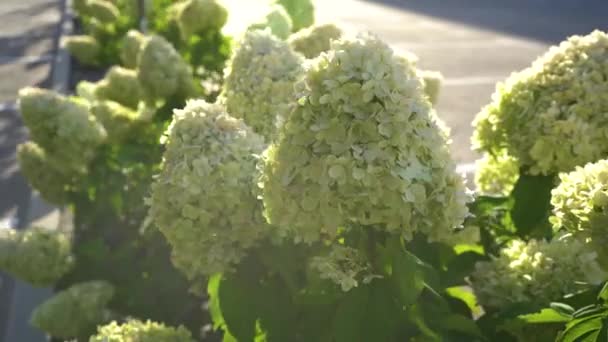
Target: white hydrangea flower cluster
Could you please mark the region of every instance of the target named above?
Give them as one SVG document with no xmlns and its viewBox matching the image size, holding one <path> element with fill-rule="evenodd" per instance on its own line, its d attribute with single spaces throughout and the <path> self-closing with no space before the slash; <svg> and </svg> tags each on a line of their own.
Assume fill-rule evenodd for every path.
<svg viewBox="0 0 608 342">
<path fill-rule="evenodd" d="M 582 167 L 578 167 L 570 173 L 563 173 L 559 174 L 560 184 L 552 192 L 551 203 L 553 207 L 553 215 L 550 219 L 555 229 L 564 229 L 591 241 L 593 247 L 601 256 L 601 261 L 608 263 L 608 253 L 604 249 L 608 240 L 608 160 L 601 160 L 595 163 L 590 163 Z"/>
<path fill-rule="evenodd" d="M 475 182 L 476 188 L 479 193 L 490 195 L 495 195 L 508 196 L 514 187 L 519 177 L 519 165 L 517 159 L 510 156 L 504 150 L 496 155 L 491 155 L 487 153 L 480 159 L 476 161 Z"/>
<path fill-rule="evenodd" d="M 220 30 L 226 23 L 228 16 L 228 11 L 216 0 L 188 0 L 176 3 L 174 9 L 178 26 L 182 35 L 186 39 L 194 34 L 209 30 Z"/>
<path fill-rule="evenodd" d="M 292 51 L 287 43 L 280 40 L 267 31 L 254 30 L 246 32 L 245 36 L 233 55 L 225 71 L 225 80 L 220 99 L 226 106 L 229 113 L 235 117 L 243 119 L 248 126 L 268 140 L 273 139 L 280 124 L 288 114 L 292 103 L 295 102 L 294 83 L 299 79 L 303 72 L 302 64 L 303 60 L 299 55 Z"/>
<path fill-rule="evenodd" d="M 194 83 L 191 70 L 189 66 L 171 44 L 163 38 L 158 36 L 153 35 L 146 38 L 139 53 L 137 73 L 139 81 L 144 93 L 148 99 L 162 99 L 169 98 L 173 96 L 179 96 L 187 98 L 194 94 Z"/>
<path fill-rule="evenodd" d="M 134 69 L 137 67 L 139 55 L 142 46 L 145 40 L 145 36 L 136 30 L 129 30 L 123 39 L 123 42 L 121 47 L 120 56 L 122 62 L 125 67 L 130 69 Z"/>
<path fill-rule="evenodd" d="M 140 121 L 140 113 L 130 108 L 125 107 L 119 103 L 112 101 L 100 100 L 102 101 L 95 101 L 91 104 L 90 111 L 96 117 L 98 121 L 102 123 L 106 130 L 108 135 L 108 140 L 113 141 L 119 141 L 125 137 L 129 133 L 136 123 Z"/>
<path fill-rule="evenodd" d="M 23 231 L 18 231 L 11 229 L 0 229 L 0 269 L 14 276 L 35 286 L 44 287 L 49 287 L 53 285 L 66 273 L 72 268 L 74 261 L 71 251 L 71 242 L 68 236 L 59 232 L 34 227 Z"/>
<path fill-rule="evenodd" d="M 174 119 L 169 129 L 161 174 L 152 186 L 152 192 L 149 200 L 151 217 L 172 247 L 172 258 L 175 265 L 186 274 L 195 286 L 207 276 L 219 272 L 229 271 L 246 254 L 248 249 L 267 234 L 269 229 L 262 216 L 261 203 L 255 193 L 256 154 L 261 153 L 264 147 L 262 138 L 250 130 L 242 121 L 229 116 L 221 105 L 207 103 L 202 100 L 189 101 L 184 109 L 175 111 Z"/>
<path fill-rule="evenodd" d="M 48 157 L 58 160 L 62 163 L 76 167 L 85 166 L 94 156 L 97 148 L 106 138 L 106 132 L 102 125 L 89 112 L 87 106 L 65 97 L 52 91 L 36 88 L 24 88 L 19 91 L 19 101 L 21 113 L 25 124 L 29 128 L 31 140 L 38 144 L 46 153 Z"/>
<path fill-rule="evenodd" d="M 550 242 L 532 240 L 528 242 L 517 240 L 512 241 L 510 246 L 501 250 L 501 254 L 497 257 L 490 261 L 477 263 L 476 268 L 470 279 L 474 291 L 480 304 L 485 307 L 498 308 L 506 308 L 510 305 L 518 303 L 528 303 L 542 305 L 547 305 L 553 301 L 558 301 L 565 295 L 576 292 L 591 284 L 596 285 L 602 282 L 608 274 L 601 268 L 597 261 L 597 254 L 589 249 L 585 243 L 570 236 L 565 236 Z"/>
<path fill-rule="evenodd" d="M 74 183 L 74 178 L 78 175 L 81 170 L 76 170 L 49 157 L 43 149 L 35 143 L 30 141 L 19 145 L 17 149 L 17 160 L 20 168 L 20 172 L 25 176 L 32 188 L 36 189 L 45 200 L 56 205 L 61 205 L 67 203 L 67 196 Z"/>
<path fill-rule="evenodd" d="M 299 32 L 295 33 L 289 37 L 289 42 L 292 48 L 296 51 L 303 54 L 306 58 L 310 59 L 314 58 L 327 51 L 331 48 L 331 41 L 339 39 L 342 35 L 342 31 L 336 26 L 332 24 L 323 24 L 325 25 L 320 25 L 301 30 Z"/>
<path fill-rule="evenodd" d="M 95 65 L 97 62 L 97 58 L 101 51 L 101 47 L 98 41 L 93 36 L 85 35 L 74 35 L 66 38 L 64 43 L 65 47 L 74 58 L 81 63 L 85 65 Z"/>
<path fill-rule="evenodd" d="M 283 6 L 274 4 L 270 7 L 268 12 L 263 19 L 249 26 L 247 30 L 261 30 L 268 29 L 276 36 L 281 39 L 286 39 L 290 36 L 292 29 L 292 23 L 291 19 L 288 14 L 285 10 Z"/>
<path fill-rule="evenodd" d="M 360 252 L 356 249 L 350 247 L 339 245 L 332 245 L 328 255 L 313 257 L 310 264 L 311 268 L 317 272 L 321 278 L 330 280 L 340 286 L 342 290 L 346 292 L 359 285 L 359 282 L 368 283 L 373 279 L 380 276 L 371 274 L 371 266 Z"/>
<path fill-rule="evenodd" d="M 287 12 L 290 16 L 293 24 L 293 31 L 296 32 L 302 29 L 310 26 L 314 24 L 314 6 L 312 0 L 275 0 L 274 2 L 281 5 L 285 8 Z"/>
<path fill-rule="evenodd" d="M 132 109 L 136 109 L 142 96 L 141 88 L 138 79 L 136 71 L 124 68 L 118 66 L 114 66 L 109 70 L 101 81 L 96 84 L 95 95 L 98 99 L 102 99 L 114 101 Z"/>
<path fill-rule="evenodd" d="M 443 76 L 440 72 L 436 71 L 424 70 L 419 70 L 418 75 L 423 79 L 424 91 L 428 98 L 430 102 L 434 105 L 436 105 L 438 101 L 441 88 L 443 81 Z"/>
<path fill-rule="evenodd" d="M 416 75 L 415 69 L 398 60 L 386 44 L 371 36 L 362 36 L 358 39 L 335 41 L 332 50 L 316 59 L 306 74 L 299 106 L 292 111 L 277 140 L 266 152 L 260 184 L 262 188 L 266 219 L 276 226 L 282 235 L 294 235 L 297 241 L 313 242 L 323 236 L 331 238 L 336 236 L 338 228 L 352 225 L 379 226 L 390 232 L 411 238 L 415 232 L 423 233 L 431 240 L 442 240 L 452 235 L 452 229 L 461 225 L 468 212 L 466 203 L 469 199 L 461 176 L 457 174 L 448 150 L 448 141 L 423 93 L 421 81 Z"/>
<path fill-rule="evenodd" d="M 492 103 L 483 108 L 474 121 L 475 131 L 473 139 L 474 149 L 496 154 L 504 149 L 532 174 L 551 174 L 573 170 L 575 166 L 598 160 L 608 155 L 608 136 L 606 132 L 608 125 L 608 118 L 605 114 L 608 110 L 608 35 L 600 30 L 585 36 L 574 36 L 550 50 L 534 62 L 531 67 L 510 76 L 505 83 L 498 84 Z"/>
<path fill-rule="evenodd" d="M 79 283 L 73 286 L 56 294 L 36 308 L 32 314 L 30 322 L 33 326 L 47 333 L 56 338 L 61 338 L 68 339 L 85 337 L 99 325 L 109 321 L 110 314 L 107 308 L 108 304 L 114 295 L 114 287 L 109 283 L 105 281 L 91 281 L 83 283 Z"/>
<path fill-rule="evenodd" d="M 194 342 L 190 332 L 185 328 L 181 326 L 177 328 L 170 327 L 163 324 L 150 321 L 143 322 L 138 320 L 130 320 L 119 325 L 116 321 L 98 328 L 98 333 L 90 338 L 89 342 L 169 342 Z"/>
<path fill-rule="evenodd" d="M 111 1 L 103 0 L 86 0 L 86 14 L 91 16 L 95 19 L 102 23 L 111 23 L 115 22 L 118 18 L 120 14 L 119 10 Z"/>
</svg>

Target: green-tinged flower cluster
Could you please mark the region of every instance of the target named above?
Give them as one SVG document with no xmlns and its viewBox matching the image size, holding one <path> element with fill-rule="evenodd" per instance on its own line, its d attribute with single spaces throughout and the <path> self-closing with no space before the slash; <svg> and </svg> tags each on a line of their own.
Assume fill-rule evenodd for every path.
<svg viewBox="0 0 608 342">
<path fill-rule="evenodd" d="M 102 23 L 110 23 L 115 22 L 118 18 L 120 14 L 119 10 L 111 1 L 103 0 L 87 0 L 86 3 L 87 8 L 86 9 L 87 14 L 91 16 L 97 20 Z"/>
<path fill-rule="evenodd" d="M 71 243 L 69 237 L 62 233 L 38 228 L 31 228 L 24 231 L 17 231 L 10 229 L 0 229 L 0 269 L 14 276 L 35 286 L 46 287 L 54 285 L 73 265 L 73 257 L 71 253 Z"/>
<path fill-rule="evenodd" d="M 120 53 L 120 57 L 123 64 L 126 68 L 133 69 L 137 67 L 139 55 L 142 46 L 145 41 L 145 36 L 138 31 L 134 30 L 129 30 L 123 39 Z"/>
<path fill-rule="evenodd" d="M 169 129 L 161 173 L 152 187 L 150 215 L 172 247 L 172 257 L 174 264 L 192 280 L 195 285 L 206 276 L 214 273 L 227 271 L 245 255 L 247 249 L 267 233 L 268 228 L 262 216 L 261 203 L 255 196 L 256 155 L 263 151 L 263 140 L 249 129 L 242 121 L 229 116 L 221 105 L 198 100 L 188 102 L 184 110 L 175 110 L 174 119 Z"/>
<path fill-rule="evenodd" d="M 97 120 L 103 124 L 107 132 L 109 141 L 121 140 L 139 120 L 139 113 L 116 102 L 110 101 L 95 101 L 91 106 L 91 112 L 97 119 Z"/>
<path fill-rule="evenodd" d="M 514 187 L 519 177 L 519 165 L 516 159 L 506 154 L 504 150 L 495 155 L 491 155 L 487 153 L 480 159 L 476 161 L 475 182 L 477 191 L 483 194 L 508 196 Z"/>
<path fill-rule="evenodd" d="M 373 278 L 380 277 L 371 273 L 371 266 L 359 250 L 350 247 L 339 245 L 333 245 L 327 255 L 314 257 L 311 261 L 311 268 L 317 272 L 322 279 L 327 279 L 340 286 L 343 291 L 348 291 L 353 288 L 358 286 L 360 282 L 369 283 Z"/>
<path fill-rule="evenodd" d="M 89 342 L 195 342 L 190 333 L 186 328 L 182 327 L 174 328 L 163 324 L 150 321 L 143 322 L 138 320 L 130 320 L 121 324 L 114 321 L 104 326 L 98 327 L 98 333 L 90 338 Z"/>
<path fill-rule="evenodd" d="M 283 6 L 277 5 L 273 5 L 265 16 L 262 20 L 249 26 L 247 30 L 262 30 L 268 28 L 273 34 L 279 38 L 283 39 L 287 39 L 290 35 L 292 30 L 292 23 L 291 19 L 285 10 Z"/>
<path fill-rule="evenodd" d="M 133 70 L 122 68 L 123 67 L 113 66 L 106 74 L 103 80 L 98 83 L 95 90 L 95 94 L 98 99 L 102 99 L 114 101 L 132 109 L 136 109 L 142 96 L 141 88 L 138 79 L 137 72 Z"/>
<path fill-rule="evenodd" d="M 300 31 L 289 37 L 289 42 L 292 48 L 296 51 L 303 54 L 307 58 L 311 59 L 316 57 L 323 52 L 328 51 L 331 47 L 331 41 L 339 39 L 342 35 L 342 31 L 336 26 L 332 24 L 326 24 L 324 25 L 314 26 Z"/>
<path fill-rule="evenodd" d="M 458 176 L 448 150 L 448 141 L 423 93 L 421 81 L 416 75 L 414 68 L 395 58 L 391 49 L 376 37 L 363 36 L 354 40 L 341 40 L 333 43 L 333 50 L 317 58 L 306 74 L 299 106 L 292 111 L 277 140 L 266 152 L 261 183 L 266 216 L 270 223 L 278 226 L 283 235 L 295 234 L 296 241 L 316 241 L 321 235 L 336 236 L 339 227 L 355 225 L 379 226 L 388 231 L 410 238 L 416 232 L 424 233 L 430 240 L 439 240 L 450 236 L 453 228 L 461 225 L 468 212 L 466 206 L 468 198 L 462 177 Z"/>
<path fill-rule="evenodd" d="M 31 139 L 44 149 L 46 154 L 59 162 L 76 166 L 84 166 L 94 157 L 97 147 L 106 139 L 106 133 L 103 127 L 89 112 L 87 106 L 51 91 L 37 88 L 25 88 L 19 91 L 19 102 L 22 116 L 25 124 L 29 129 Z"/>
<path fill-rule="evenodd" d="M 531 67 L 512 75 L 503 83 L 498 84 L 492 103 L 483 108 L 474 121 L 475 131 L 473 139 L 474 148 L 496 154 L 504 149 L 532 174 L 548 174 L 571 171 L 576 166 L 596 161 L 608 155 L 608 116 L 604 115 L 608 110 L 608 37 L 604 32 L 595 31 L 586 36 L 574 36 L 550 50 L 534 62 Z"/>
<path fill-rule="evenodd" d="M 17 151 L 17 159 L 21 172 L 26 178 L 31 186 L 40 193 L 45 200 L 56 205 L 61 205 L 67 203 L 68 192 L 73 188 L 74 179 L 83 170 L 79 169 L 73 169 L 69 166 L 61 163 L 48 156 L 44 150 L 34 142 L 27 142 L 18 146 Z"/>
<path fill-rule="evenodd" d="M 35 327 L 57 338 L 72 338 L 88 336 L 93 333 L 98 325 L 104 324 L 110 320 L 110 315 L 107 306 L 114 294 L 114 287 L 110 284 L 104 281 L 89 281 L 91 282 L 80 283 L 58 293 L 37 307 L 32 314 L 30 322 Z"/>
<path fill-rule="evenodd" d="M 275 0 L 275 3 L 282 5 L 284 7 L 291 18 L 293 25 L 292 31 L 296 32 L 302 29 L 310 26 L 314 24 L 314 6 L 312 0 Z"/>
<path fill-rule="evenodd" d="M 477 263 L 475 271 L 471 276 L 471 284 L 479 302 L 482 306 L 494 308 L 506 308 L 510 305 L 520 303 L 528 303 L 534 305 L 547 305 L 553 301 L 558 301 L 565 295 L 579 291 L 590 284 L 594 285 L 602 282 L 608 274 L 601 268 L 597 261 L 597 254 L 589 249 L 587 245 L 581 241 L 570 236 L 565 236 L 550 242 L 532 240 L 528 242 L 517 240 L 512 241 L 509 247 L 502 250 L 499 256 L 490 261 Z"/>
<path fill-rule="evenodd" d="M 291 50 L 287 43 L 278 39 L 267 31 L 256 30 L 247 32 L 228 65 L 225 71 L 225 81 L 220 100 L 225 103 L 229 113 L 235 117 L 240 118 L 257 133 L 270 140 L 275 136 L 277 129 L 290 110 L 291 104 L 295 102 L 294 84 L 303 73 L 301 57 Z"/>
<path fill-rule="evenodd" d="M 595 163 L 590 163 L 582 167 L 577 167 L 573 172 L 560 174 L 560 184 L 552 192 L 551 203 L 553 207 L 553 215 L 550 219 L 555 229 L 563 229 L 575 233 L 583 238 L 591 240 L 592 244 L 601 256 L 602 262 L 608 262 L 608 256 L 605 251 L 608 240 L 608 160 L 601 160 Z"/>
<path fill-rule="evenodd" d="M 179 96 L 186 98 L 194 94 L 194 84 L 190 68 L 171 44 L 163 38 L 158 36 L 150 36 L 144 42 L 139 55 L 137 73 L 139 81 L 144 93 L 148 99 L 168 98 L 172 96 Z"/>
<path fill-rule="evenodd" d="M 175 10 L 177 22 L 182 36 L 186 39 L 192 35 L 198 33 L 208 30 L 214 30 L 218 31 L 223 27 L 227 20 L 228 16 L 227 10 L 216 0 L 187 0 L 175 5 Z"/>
<path fill-rule="evenodd" d="M 101 47 L 98 41 L 94 37 L 87 35 L 78 35 L 74 36 L 66 37 L 65 43 L 65 47 L 76 60 L 82 64 L 87 65 L 93 65 L 97 64 L 97 59 L 101 52 Z"/>
<path fill-rule="evenodd" d="M 443 80 L 443 76 L 440 72 L 436 71 L 422 70 L 417 71 L 419 75 L 423 80 L 424 92 L 427 96 L 429 100 L 433 105 L 437 104 Z"/>
</svg>

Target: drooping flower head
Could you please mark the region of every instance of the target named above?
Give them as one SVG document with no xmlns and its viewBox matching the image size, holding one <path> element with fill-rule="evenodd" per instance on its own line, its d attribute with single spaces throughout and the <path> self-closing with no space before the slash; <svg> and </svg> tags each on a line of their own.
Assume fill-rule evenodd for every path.
<svg viewBox="0 0 608 342">
<path fill-rule="evenodd" d="M 277 5 L 272 5 L 269 10 L 262 20 L 249 26 L 247 30 L 261 30 L 268 29 L 276 36 L 281 39 L 287 39 L 291 33 L 292 29 L 292 23 L 291 19 L 285 10 L 283 6 Z"/>
<path fill-rule="evenodd" d="M 24 88 L 19 93 L 19 100 L 22 117 L 30 132 L 31 139 L 44 149 L 46 153 L 54 158 L 68 164 L 77 165 L 85 165 L 94 157 L 97 147 L 106 139 L 106 133 L 102 125 L 90 114 L 86 105 L 77 102 L 51 91 L 37 88 Z"/>
<path fill-rule="evenodd" d="M 172 258 L 175 265 L 196 285 L 198 281 L 211 274 L 230 270 L 260 238 L 264 237 L 268 229 L 261 214 L 261 203 L 254 194 L 255 187 L 256 155 L 263 150 L 263 141 L 241 121 L 228 115 L 220 104 L 209 104 L 201 100 L 189 101 L 184 109 L 175 111 L 174 120 L 169 129 L 161 173 L 152 187 L 150 215 L 172 247 Z"/>
<path fill-rule="evenodd" d="M 333 40 L 339 39 L 342 35 L 342 31 L 336 26 L 332 24 L 325 24 L 323 25 L 315 26 L 305 29 L 293 34 L 289 39 L 289 43 L 294 50 L 303 54 L 307 58 L 311 59 L 316 57 L 323 52 L 327 51 L 331 48 L 330 43 Z"/>
<path fill-rule="evenodd" d="M 90 333 L 94 332 L 96 327 L 109 321 L 110 315 L 107 307 L 114 294 L 114 287 L 109 283 L 105 281 L 91 281 L 87 282 L 75 284 L 67 289 L 59 292 L 36 308 L 32 314 L 30 322 L 33 326 L 57 338 L 66 338 L 64 339 L 88 337 Z"/>
<path fill-rule="evenodd" d="M 226 22 L 228 17 L 228 11 L 216 0 L 186 0 L 175 5 L 175 10 L 178 26 L 183 37 L 187 38 L 194 34 L 202 32 L 206 30 L 220 30 Z"/>
<path fill-rule="evenodd" d="M 43 198 L 50 203 L 58 205 L 66 204 L 68 200 L 68 193 L 73 186 L 75 177 L 80 175 L 83 169 L 79 167 L 75 169 L 71 166 L 59 161 L 55 160 L 46 153 L 40 146 L 33 142 L 29 141 L 18 146 L 17 151 L 17 158 L 21 173 L 25 176 L 32 188 L 38 191 Z"/>
<path fill-rule="evenodd" d="M 89 342 L 123 342 L 127 341 L 148 342 L 160 342 L 164 341 L 179 342 L 195 342 L 190 333 L 186 328 L 182 327 L 174 328 L 163 324 L 150 321 L 143 322 L 138 320 L 130 320 L 121 324 L 114 321 L 109 324 L 99 327 L 97 334 L 91 337 Z"/>
<path fill-rule="evenodd" d="M 474 148 L 495 154 L 504 149 L 532 174 L 551 174 L 573 170 L 575 166 L 598 160 L 608 155 L 608 118 L 605 114 L 608 110 L 608 36 L 599 30 L 585 36 L 574 36 L 550 50 L 534 62 L 532 66 L 520 72 L 512 74 L 504 83 L 499 83 L 490 104 L 483 108 L 474 121 L 475 131 L 473 139 Z"/>
<path fill-rule="evenodd" d="M 451 234 L 451 229 L 460 225 L 467 214 L 466 203 L 467 197 L 462 177 L 457 175 L 448 150 L 447 139 L 423 94 L 421 80 L 416 77 L 414 68 L 396 59 L 391 49 L 377 38 L 370 36 L 363 36 L 354 40 L 335 41 L 329 53 L 321 55 L 309 69 L 303 82 L 302 97 L 280 132 L 278 140 L 267 150 L 261 182 L 266 217 L 271 224 L 278 225 L 283 235 L 295 234 L 296 240 L 315 241 L 322 235 L 335 236 L 339 227 L 354 225 L 374 225 L 409 238 L 416 232 L 424 233 L 431 240 L 439 240 Z"/>
<path fill-rule="evenodd" d="M 528 242 L 517 240 L 512 241 L 511 245 L 501 251 L 499 256 L 490 261 L 477 263 L 476 268 L 471 277 L 472 285 L 474 291 L 480 304 L 485 307 L 498 308 L 506 308 L 510 305 L 520 303 L 536 305 L 547 305 L 553 301 L 558 301 L 565 295 L 579 291 L 587 286 L 601 283 L 608 275 L 600 266 L 597 261 L 597 254 L 589 249 L 582 241 L 566 236 L 549 242 L 532 240 Z"/>
<path fill-rule="evenodd" d="M 144 92 L 148 99 L 163 99 L 178 95 L 186 98 L 193 94 L 193 80 L 191 71 L 189 66 L 170 43 L 163 38 L 158 36 L 150 36 L 145 40 L 139 55 L 137 72 L 140 84 Z"/>
<path fill-rule="evenodd" d="M 433 105 L 437 104 L 441 87 L 443 80 L 443 76 L 440 72 L 436 71 L 422 70 L 418 71 L 419 76 L 423 79 L 424 91 L 427 96 L 429 100 Z"/>
<path fill-rule="evenodd" d="M 31 228 L 24 231 L 17 231 L 10 229 L 0 229 L 0 269 L 14 276 L 35 286 L 48 287 L 53 285 L 66 273 L 72 268 L 74 260 L 71 251 L 71 243 L 68 236 L 58 231 L 52 231 L 40 228 Z"/>
<path fill-rule="evenodd" d="M 114 66 L 108 71 L 103 80 L 98 83 L 95 90 L 96 98 L 114 101 L 130 108 L 136 109 L 140 100 L 142 97 L 141 90 L 136 71 L 124 68 L 118 66 Z"/>
<path fill-rule="evenodd" d="M 139 55 L 143 44 L 145 40 L 145 36 L 138 31 L 134 30 L 129 30 L 123 39 L 123 42 L 121 47 L 120 56 L 122 62 L 125 67 L 131 69 L 135 69 L 137 66 Z"/>
<path fill-rule="evenodd" d="M 91 104 L 91 113 L 96 117 L 98 121 L 102 123 L 108 134 L 108 140 L 113 141 L 119 141 L 124 138 L 138 121 L 139 119 L 139 113 L 132 109 L 125 107 L 117 102 L 104 100 L 106 101 L 96 101 Z"/>
<path fill-rule="evenodd" d="M 552 192 L 551 203 L 553 207 L 553 215 L 550 219 L 555 229 L 564 229 L 591 241 L 594 248 L 600 254 L 602 262 L 608 263 L 608 252 L 605 251 L 608 240 L 608 160 L 601 160 L 595 163 L 590 163 L 582 167 L 578 167 L 572 172 L 559 174 L 560 184 Z"/>
<path fill-rule="evenodd" d="M 286 42 L 280 40 L 266 31 L 255 30 L 247 32 L 228 64 L 225 74 L 224 88 L 221 95 L 221 101 L 225 103 L 229 113 L 236 118 L 241 118 L 257 133 L 264 136 L 268 140 L 273 138 L 280 123 L 287 116 L 292 104 L 295 103 L 294 84 L 302 74 L 302 58 L 292 51 Z"/>
<path fill-rule="evenodd" d="M 293 24 L 293 32 L 296 32 L 302 29 L 310 26 L 314 24 L 314 6 L 311 0 L 275 0 L 275 3 L 282 5 L 290 16 Z"/>
<path fill-rule="evenodd" d="M 477 191 L 483 194 L 494 195 L 501 195 L 505 196 L 509 195 L 513 188 L 519 177 L 519 166 L 516 159 L 506 154 L 506 151 L 501 151 L 503 152 L 496 155 L 485 154 L 483 158 L 479 159 L 476 163 L 475 180 Z"/>
</svg>

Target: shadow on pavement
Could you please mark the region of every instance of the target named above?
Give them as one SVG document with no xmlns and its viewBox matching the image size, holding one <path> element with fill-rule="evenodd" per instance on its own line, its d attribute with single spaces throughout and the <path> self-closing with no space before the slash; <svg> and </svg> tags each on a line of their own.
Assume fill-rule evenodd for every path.
<svg viewBox="0 0 608 342">
<path fill-rule="evenodd" d="M 608 30 L 608 22 L 605 17 L 608 12 L 608 1 L 602 0 L 460 0 L 364 0 L 370 2 L 386 5 L 421 14 L 440 18 L 490 30 L 528 38 L 549 43 L 556 43 L 573 34 L 586 34 L 595 29 Z"/>
</svg>

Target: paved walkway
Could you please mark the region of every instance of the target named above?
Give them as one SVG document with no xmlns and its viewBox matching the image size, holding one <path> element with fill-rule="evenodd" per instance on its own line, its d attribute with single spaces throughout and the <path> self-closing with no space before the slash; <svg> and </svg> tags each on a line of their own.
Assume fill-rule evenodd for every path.
<svg viewBox="0 0 608 342">
<path fill-rule="evenodd" d="M 15 158 L 16 146 L 27 139 L 27 132 L 15 107 L 15 101 L 18 90 L 25 86 L 33 86 L 49 87 L 51 83 L 51 68 L 60 20 L 60 0 L 0 0 L 0 229 L 7 227 L 19 227 L 27 222 L 27 210 L 30 205 L 30 190 L 26 182 L 19 173 Z M 14 282 L 0 272 L 0 341 L 41 341 L 42 335 L 28 328 L 29 309 L 40 299 L 41 292 L 27 288 L 25 284 Z M 50 209 L 37 210 L 38 215 L 45 215 Z"/>
</svg>

